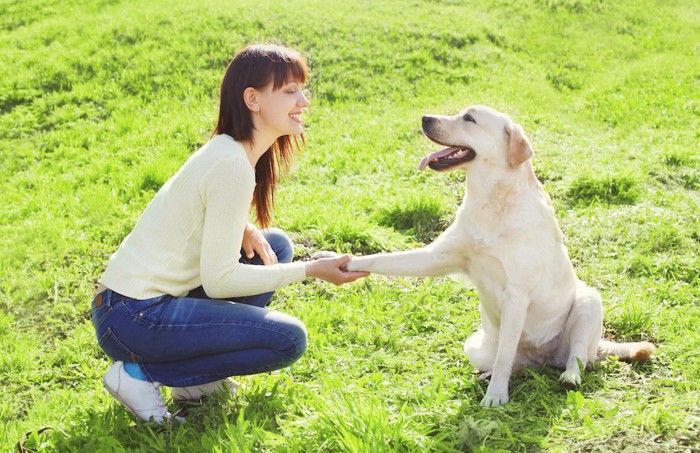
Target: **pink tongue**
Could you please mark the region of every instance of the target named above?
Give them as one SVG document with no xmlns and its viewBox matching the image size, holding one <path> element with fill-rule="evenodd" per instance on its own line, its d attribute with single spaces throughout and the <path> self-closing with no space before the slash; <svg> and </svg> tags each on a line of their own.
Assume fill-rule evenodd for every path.
<svg viewBox="0 0 700 453">
<path fill-rule="evenodd" d="M 425 169 L 431 161 L 448 155 L 460 149 L 460 147 L 450 147 L 430 154 L 423 158 L 419 166 L 419 172 Z"/>
</svg>

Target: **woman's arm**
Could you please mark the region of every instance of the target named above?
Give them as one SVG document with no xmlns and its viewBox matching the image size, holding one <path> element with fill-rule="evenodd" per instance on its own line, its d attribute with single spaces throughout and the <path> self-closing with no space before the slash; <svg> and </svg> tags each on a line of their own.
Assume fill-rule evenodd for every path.
<svg viewBox="0 0 700 453">
<path fill-rule="evenodd" d="M 352 281 L 368 274 L 364 273 L 344 272 L 339 268 L 351 260 L 349 256 L 306 262 L 297 262 L 262 266 L 243 264 L 239 262 L 241 248 L 245 229 L 248 224 L 248 215 L 254 187 L 254 176 L 250 169 L 248 162 L 234 156 L 219 162 L 207 172 L 206 179 L 202 193 L 205 203 L 205 215 L 203 228 L 200 263 L 202 286 L 210 297 L 221 298 L 253 295 L 275 290 L 294 282 L 302 280 L 307 277 L 319 278 L 338 285 Z"/>
</svg>

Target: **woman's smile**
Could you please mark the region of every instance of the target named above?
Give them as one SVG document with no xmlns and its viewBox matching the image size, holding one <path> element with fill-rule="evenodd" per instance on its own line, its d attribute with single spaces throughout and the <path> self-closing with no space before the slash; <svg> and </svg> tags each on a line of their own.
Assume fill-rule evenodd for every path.
<svg viewBox="0 0 700 453">
<path fill-rule="evenodd" d="M 299 124 L 301 124 L 301 118 L 302 112 L 293 112 L 295 113 L 290 113 L 289 116 L 292 120 Z"/>
</svg>

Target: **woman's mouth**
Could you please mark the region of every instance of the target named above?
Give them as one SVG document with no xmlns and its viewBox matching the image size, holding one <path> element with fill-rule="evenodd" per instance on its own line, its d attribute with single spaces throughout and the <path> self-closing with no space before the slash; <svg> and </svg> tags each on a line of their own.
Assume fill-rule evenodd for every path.
<svg viewBox="0 0 700 453">
<path fill-rule="evenodd" d="M 294 121 L 298 123 L 301 123 L 301 112 L 299 113 L 295 113 L 289 114 L 289 117 Z"/>
</svg>

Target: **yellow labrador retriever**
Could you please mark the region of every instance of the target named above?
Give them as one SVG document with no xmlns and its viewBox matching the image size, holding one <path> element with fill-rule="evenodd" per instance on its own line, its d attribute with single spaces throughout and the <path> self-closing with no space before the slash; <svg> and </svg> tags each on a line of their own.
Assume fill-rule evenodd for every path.
<svg viewBox="0 0 700 453">
<path fill-rule="evenodd" d="M 478 290 L 482 327 L 465 342 L 464 349 L 468 357 L 490 382 L 481 405 L 494 408 L 509 401 L 508 384 L 513 369 L 548 364 L 564 369 L 560 381 L 577 386 L 581 381 L 579 360 L 585 365 L 610 355 L 633 360 L 646 360 L 656 349 L 650 342 L 618 343 L 602 340 L 602 306 L 600 293 L 578 279 L 572 266 L 549 197 L 536 177 L 531 162 L 532 148 L 522 129 L 507 116 L 490 108 L 478 105 L 469 107 L 454 116 L 427 115 L 422 118 L 423 133 L 433 141 L 448 148 L 428 155 L 420 164 L 420 170 L 428 167 L 436 171 L 463 169 L 468 172 L 466 192 L 453 224 L 431 244 L 421 249 L 353 258 L 346 268 L 352 271 L 366 271 L 385 275 L 422 277 L 464 274 L 470 279 Z"/>
</svg>

